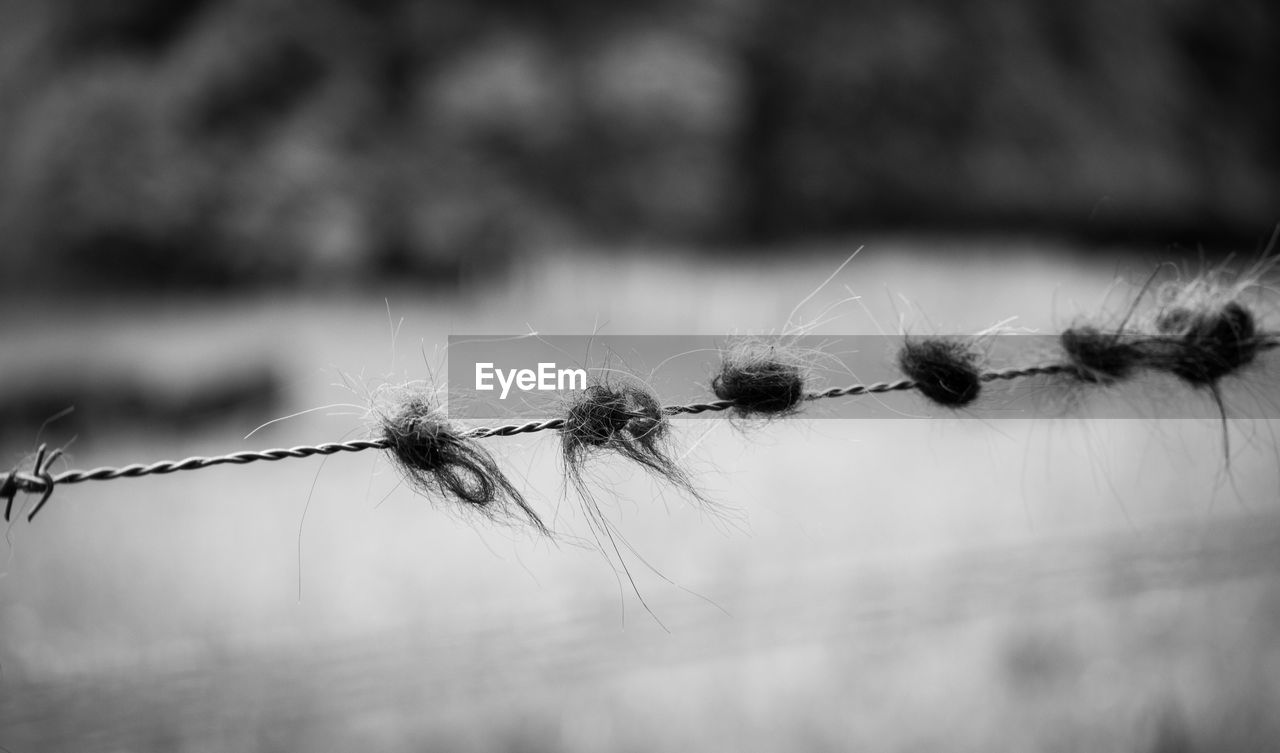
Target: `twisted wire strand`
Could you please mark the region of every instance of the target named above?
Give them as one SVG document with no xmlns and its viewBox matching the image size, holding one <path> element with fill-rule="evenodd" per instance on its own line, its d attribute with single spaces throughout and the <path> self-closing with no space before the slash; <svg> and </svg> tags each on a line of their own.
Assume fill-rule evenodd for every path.
<svg viewBox="0 0 1280 753">
<path fill-rule="evenodd" d="M 730 409 L 736 405 L 736 402 L 731 400 L 721 400 L 713 402 L 682 405 L 664 406 L 661 411 L 666 415 L 672 416 L 683 414 L 689 415 L 707 412 L 718 412 Z"/>
<path fill-rule="evenodd" d="M 471 438 L 484 438 L 498 436 L 512 436 L 520 434 L 531 433 L 562 428 L 566 422 L 563 418 L 541 421 L 536 421 L 518 425 L 508 425 L 496 427 L 482 427 L 465 432 L 464 436 Z"/>
<path fill-rule="evenodd" d="M 261 461 L 272 462 L 286 459 L 390 448 L 393 444 L 388 438 L 377 438 L 253 451 L 241 451 L 218 456 L 196 456 L 177 461 L 164 460 L 148 464 L 135 464 L 119 467 L 101 467 L 88 470 L 68 470 L 55 475 L 48 473 L 47 466 L 29 471 L 14 470 L 0 475 L 0 499 L 11 498 L 18 491 L 47 494 L 56 485 L 161 475 L 222 465 L 242 465 Z M 806 393 L 803 398 L 807 401 L 915 390 L 919 384 L 909 378 L 893 381 L 850 385 Z M 520 424 L 472 428 L 461 433 L 463 437 L 474 439 L 514 436 L 564 428 L 566 419 L 557 418 Z M 982 382 L 1005 381 L 1075 372 L 1075 367 L 1068 364 L 1052 364 L 988 371 L 979 375 Z M 667 416 L 692 415 L 729 410 L 737 405 L 734 400 L 720 400 L 711 402 L 664 406 L 661 410 Z M 1269 339 L 1260 345 L 1265 349 L 1277 347 L 1276 340 Z"/>
<path fill-rule="evenodd" d="M 805 394 L 804 399 L 808 401 L 845 396 L 855 396 L 911 390 L 917 388 L 917 383 L 909 379 L 904 379 L 892 382 L 881 382 L 864 385 L 858 384 L 842 387 L 830 388 L 826 390 Z"/>
<path fill-rule="evenodd" d="M 1049 376 L 1063 374 L 1075 373 L 1077 367 L 1067 364 L 1050 364 L 1046 365 L 1015 368 L 985 372 L 979 376 L 982 382 L 1003 381 L 1040 376 Z"/>
<path fill-rule="evenodd" d="M 327 443 L 311 446 L 271 449 L 260 451 L 242 451 L 213 457 L 195 456 L 178 461 L 165 460 L 147 464 L 133 464 L 121 467 L 101 467 L 89 470 L 71 470 L 50 476 L 18 471 L 7 474 L 25 491 L 44 491 L 50 482 L 54 485 L 79 483 L 94 480 L 112 480 L 122 478 L 134 478 L 151 475 L 161 475 L 222 465 L 241 465 L 261 461 L 275 461 L 292 458 L 302 458 L 319 455 L 329 455 L 345 452 L 358 452 L 370 449 L 387 449 L 391 444 L 386 438 Z"/>
</svg>

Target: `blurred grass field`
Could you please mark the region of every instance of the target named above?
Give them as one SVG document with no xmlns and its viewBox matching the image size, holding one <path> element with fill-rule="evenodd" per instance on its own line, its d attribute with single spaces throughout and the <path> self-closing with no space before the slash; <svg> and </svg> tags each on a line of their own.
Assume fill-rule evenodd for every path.
<svg viewBox="0 0 1280 753">
<path fill-rule="evenodd" d="M 1280 481 L 1273 421 L 1232 421 L 1229 471 L 1215 420 L 850 421 L 793 419 L 742 433 L 724 422 L 681 422 L 677 433 L 696 481 L 729 512 L 714 515 L 615 461 L 596 464 L 605 511 L 639 554 L 626 560 L 652 615 L 588 540 L 579 503 L 564 492 L 554 436 L 494 439 L 489 446 L 564 539 L 552 542 L 459 519 L 444 503 L 415 496 L 379 456 L 363 454 L 62 487 L 34 525 L 9 525 L 0 573 L 0 745 L 11 751 L 398 750 L 744 750 L 1257 751 L 1280 747 L 1280 555 Z M 277 415 L 363 398 L 344 387 L 430 377 L 448 333 L 770 333 L 853 249 L 829 246 L 764 260 L 693 259 L 673 254 L 530 256 L 492 286 L 460 295 L 410 289 L 210 300 L 8 302 L 0 337 L 5 369 L 100 369 L 125 362 L 158 380 L 180 383 L 244 363 L 268 363 L 284 380 Z M 884 238 L 872 243 L 803 313 L 810 318 L 852 291 L 863 295 L 817 332 L 898 332 L 902 313 L 912 331 L 974 332 L 1017 315 L 1016 325 L 1051 332 L 1083 310 L 1122 310 L 1132 289 L 1110 291 L 1117 274 L 1139 283 L 1150 267 L 1136 261 L 1085 264 L 1067 248 L 970 247 Z M 188 432 L 139 428 L 75 438 L 71 466 L 88 467 L 338 439 L 367 430 L 353 406 L 271 424 L 246 441 L 243 435 L 276 415 L 238 417 Z M 1227 391 L 1268 395 L 1271 385 L 1244 380 Z M 28 445 L 7 448 L 16 463 Z"/>
</svg>

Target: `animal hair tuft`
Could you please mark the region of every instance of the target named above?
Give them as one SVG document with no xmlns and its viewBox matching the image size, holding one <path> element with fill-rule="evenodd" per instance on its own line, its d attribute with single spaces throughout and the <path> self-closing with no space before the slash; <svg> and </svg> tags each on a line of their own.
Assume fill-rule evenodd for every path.
<svg viewBox="0 0 1280 753">
<path fill-rule="evenodd" d="M 1071 368 L 1070 375 L 1082 381 L 1097 384 L 1112 384 L 1128 378 L 1143 363 L 1144 355 L 1141 346 L 1122 333 L 1104 332 L 1092 326 L 1076 326 L 1063 331 L 1058 340 Z"/>
<path fill-rule="evenodd" d="M 1162 356 L 1155 359 L 1155 364 L 1194 386 L 1208 386 L 1250 364 L 1261 349 L 1255 318 L 1251 311 L 1238 301 L 1230 300 L 1224 303 L 1197 307 L 1175 306 L 1162 310 L 1156 319 L 1156 328 L 1164 335 L 1172 338 Z"/>
<path fill-rule="evenodd" d="M 898 362 L 901 369 L 915 384 L 916 388 L 926 397 L 937 404 L 953 408 L 963 407 L 977 399 L 981 389 L 981 376 L 977 366 L 977 355 L 968 343 L 957 339 L 931 337 L 916 339 L 907 339 L 899 353 Z"/>
<path fill-rule="evenodd" d="M 755 340 L 741 340 L 723 350 L 720 368 L 712 381 L 712 388 L 717 398 L 734 402 L 734 411 L 741 417 L 779 417 L 797 412 L 804 397 L 805 377 L 805 364 L 797 354 L 783 345 Z"/>
<path fill-rule="evenodd" d="M 523 495 L 510 481 L 487 450 L 455 428 L 422 396 L 413 396 L 404 400 L 396 411 L 381 418 L 381 435 L 389 444 L 388 449 L 401 473 L 415 489 L 425 494 L 435 494 L 462 502 L 465 510 L 477 512 L 494 522 L 529 523 L 542 534 L 549 532 L 534 510 L 529 506 Z"/>
<path fill-rule="evenodd" d="M 562 456 L 567 477 L 581 496 L 591 497 L 585 482 L 584 469 L 589 459 L 602 452 L 614 452 L 637 464 L 650 473 L 681 488 L 697 499 L 703 499 L 687 475 L 668 450 L 670 424 L 656 395 L 645 385 L 637 380 L 626 378 L 613 383 L 592 384 L 569 399 L 561 432 Z"/>
</svg>

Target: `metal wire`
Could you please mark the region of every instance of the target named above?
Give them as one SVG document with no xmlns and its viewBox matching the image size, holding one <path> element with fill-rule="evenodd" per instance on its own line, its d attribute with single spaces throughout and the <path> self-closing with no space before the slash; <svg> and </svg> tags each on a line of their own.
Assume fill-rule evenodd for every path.
<svg viewBox="0 0 1280 753">
<path fill-rule="evenodd" d="M 389 448 L 391 440 L 379 438 L 253 451 L 243 451 L 217 456 L 195 456 L 176 461 L 165 460 L 147 464 L 133 464 L 121 467 L 101 467 L 88 470 L 69 470 L 55 475 L 48 472 L 48 466 L 57 455 L 41 456 L 32 472 L 16 470 L 0 475 L 0 497 L 11 501 L 16 492 L 49 494 L 54 486 L 92 481 L 103 481 L 196 470 L 221 465 L 242 465 L 262 461 L 272 462 L 287 459 Z M 808 393 L 804 397 L 806 401 L 911 390 L 918 386 L 911 379 L 867 384 L 857 384 Z M 463 436 L 474 439 L 514 436 L 564 428 L 565 419 L 558 418 L 521 424 L 474 428 L 463 432 Z M 1072 367 L 1060 364 L 987 372 L 981 375 L 983 381 L 1008 380 L 1027 377 L 1063 373 Z M 721 400 L 712 402 L 664 406 L 661 411 L 667 416 L 690 415 L 729 410 L 737 405 L 733 400 Z"/>
<path fill-rule="evenodd" d="M 48 469 L 61 452 L 55 450 L 47 454 L 42 445 L 32 471 L 14 470 L 0 475 L 0 498 L 6 501 L 5 519 L 8 519 L 14 496 L 19 492 L 42 494 L 29 516 L 33 517 L 46 502 L 57 485 L 161 475 L 222 465 L 242 465 L 262 461 L 272 462 L 287 459 L 391 448 L 391 439 L 380 438 L 252 451 L 243 451 L 212 457 L 196 456 L 177 461 L 164 460 L 148 464 L 133 464 L 121 467 L 101 467 L 88 470 L 70 470 L 54 475 Z M 909 378 L 895 381 L 835 387 L 805 394 L 803 399 L 809 401 L 913 390 L 919 385 Z M 462 436 L 473 439 L 516 436 L 564 428 L 565 419 L 558 418 L 520 424 L 474 428 L 462 432 Z M 984 372 L 979 376 L 983 382 L 1004 381 L 1041 376 L 1075 373 L 1076 366 L 1058 363 Z M 711 402 L 664 406 L 661 411 L 668 416 L 691 415 L 729 410 L 737 405 L 734 400 L 721 400 Z M 1271 349 L 1278 344 L 1269 338 L 1259 344 L 1261 349 Z"/>
<path fill-rule="evenodd" d="M 48 461 L 38 464 L 34 472 L 12 471 L 0 477 L 0 497 L 11 499 L 14 492 L 47 492 L 52 486 L 85 482 L 168 474 L 181 471 L 195 470 L 220 465 L 241 465 L 261 461 L 270 461 L 387 448 L 391 443 L 385 439 L 371 439 L 255 451 L 242 451 L 214 457 L 193 456 L 179 461 L 164 460 L 148 464 L 133 464 L 121 467 L 101 467 L 89 470 L 70 470 L 54 475 L 46 472 Z"/>
</svg>

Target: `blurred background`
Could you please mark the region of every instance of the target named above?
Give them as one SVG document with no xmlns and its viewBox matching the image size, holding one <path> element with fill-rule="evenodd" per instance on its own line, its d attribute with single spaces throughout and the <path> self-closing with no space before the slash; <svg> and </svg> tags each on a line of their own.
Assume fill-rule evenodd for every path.
<svg viewBox="0 0 1280 753">
<path fill-rule="evenodd" d="M 654 0 L 615 8 L 574 0 L 236 2 L 229 0 L 6 0 L 0 7 L 0 229 L 5 287 L 75 283 L 148 289 L 353 281 L 403 273 L 422 279 L 489 278 L 512 258 L 546 244 L 661 242 L 736 254 L 794 240 L 879 230 L 1032 231 L 1093 242 L 1123 240 L 1192 247 L 1255 242 L 1275 221 L 1280 195 L 1280 104 L 1273 95 L 1280 72 L 1280 10 L 1265 0 L 1027 2 L 835 2 L 827 0 Z"/>
<path fill-rule="evenodd" d="M 367 435 L 369 403 L 387 385 L 442 378 L 447 335 L 520 333 L 709 334 L 756 332 L 976 332 L 999 322 L 1050 334 L 1080 316 L 1117 321 L 1156 263 L 1174 261 L 1184 273 L 1256 260 L 1280 217 L 1280 6 L 1261 0 L 1089 0 L 1073 3 L 708 0 L 610 5 L 583 1 L 0 0 L 0 460 L 25 469 L 40 441 L 68 449 L 55 471 Z M 708 510 L 607 457 L 592 467 L 602 512 L 628 544 L 602 557 L 580 501 L 565 490 L 554 437 L 495 438 L 488 447 L 559 535 L 553 541 L 479 523 L 407 489 L 384 459 L 368 453 L 61 488 L 33 526 L 17 516 L 0 544 L 0 746 L 10 751 L 545 750 L 1259 751 L 1280 748 L 1280 445 L 1275 422 L 1219 421 L 1153 420 L 784 421 L 745 431 L 724 421 L 679 423 L 676 448 L 695 481 L 722 509 Z M 1255 373 L 1223 384 L 1227 408 L 1276 399 L 1274 380 Z M 1176 384 L 1154 383 L 1124 399 L 1211 401 Z M 1274 301 L 1262 287 L 1247 298 L 1272 331 Z M 864 251 L 816 295 L 809 296 L 860 245 Z"/>
</svg>

